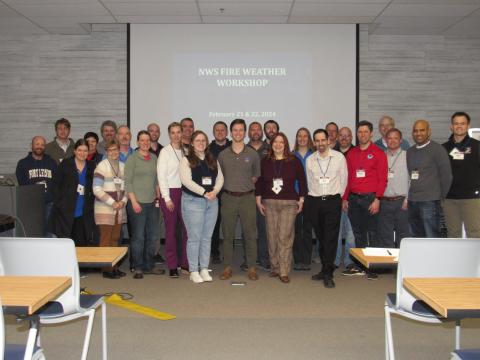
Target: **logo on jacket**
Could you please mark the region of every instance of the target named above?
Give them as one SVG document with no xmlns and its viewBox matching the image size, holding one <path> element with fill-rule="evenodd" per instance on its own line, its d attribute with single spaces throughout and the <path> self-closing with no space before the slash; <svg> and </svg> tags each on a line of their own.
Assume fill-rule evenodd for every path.
<svg viewBox="0 0 480 360">
<path fill-rule="evenodd" d="M 373 158 L 373 154 L 368 154 L 367 157 L 369 160 Z"/>
</svg>

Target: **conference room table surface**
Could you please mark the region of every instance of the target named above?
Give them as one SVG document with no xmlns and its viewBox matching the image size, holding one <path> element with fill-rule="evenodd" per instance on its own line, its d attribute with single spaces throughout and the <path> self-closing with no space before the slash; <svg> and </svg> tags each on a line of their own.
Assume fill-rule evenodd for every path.
<svg viewBox="0 0 480 360">
<path fill-rule="evenodd" d="M 91 268 L 112 267 L 116 265 L 126 254 L 129 248 L 125 247 L 76 247 L 77 260 L 79 267 L 86 268 Z"/>
<path fill-rule="evenodd" d="M 398 260 L 393 256 L 371 256 L 365 255 L 362 248 L 350 248 L 350 255 L 352 256 L 368 269 L 392 268 L 396 268 L 398 264 Z"/>
<path fill-rule="evenodd" d="M 59 276 L 0 276 L 0 297 L 6 313 L 21 315 L 32 315 L 39 309 L 48 302 L 57 298 L 67 289 L 71 286 L 72 282 L 71 277 Z"/>
<path fill-rule="evenodd" d="M 443 317 L 451 319 L 474 318 L 480 317 L 480 278 L 407 278 L 403 278 L 403 286 L 417 298 L 425 302 Z"/>
</svg>

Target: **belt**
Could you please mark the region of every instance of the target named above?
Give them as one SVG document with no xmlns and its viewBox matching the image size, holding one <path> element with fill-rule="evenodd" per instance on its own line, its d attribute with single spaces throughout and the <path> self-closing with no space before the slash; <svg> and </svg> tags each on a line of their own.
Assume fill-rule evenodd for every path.
<svg viewBox="0 0 480 360">
<path fill-rule="evenodd" d="M 378 199 L 386 201 L 391 201 L 404 200 L 405 198 L 405 196 L 394 196 L 392 197 L 381 197 Z"/>
<path fill-rule="evenodd" d="M 241 197 L 250 194 L 254 192 L 254 190 L 252 190 L 244 192 L 234 192 L 226 190 L 224 190 L 222 191 L 232 196 L 239 197 Z"/>
<path fill-rule="evenodd" d="M 330 195 L 318 196 L 314 196 L 308 195 L 309 198 L 323 200 L 323 201 L 327 200 L 340 198 L 340 194 L 336 194 L 334 195 Z"/>
<path fill-rule="evenodd" d="M 355 196 L 360 197 L 367 197 L 375 194 L 374 192 L 366 193 L 352 193 L 354 192 L 351 193 L 349 194 Z"/>
</svg>

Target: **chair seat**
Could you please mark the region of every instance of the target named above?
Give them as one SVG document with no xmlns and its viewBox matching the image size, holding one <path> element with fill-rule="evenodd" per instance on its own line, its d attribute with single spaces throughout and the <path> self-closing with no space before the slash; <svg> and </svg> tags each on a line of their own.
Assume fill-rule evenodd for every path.
<svg viewBox="0 0 480 360">
<path fill-rule="evenodd" d="M 87 309 L 96 308 L 102 304 L 103 300 L 103 295 L 80 295 L 80 306 L 85 309 Z"/>
<path fill-rule="evenodd" d="M 456 350 L 453 352 L 459 359 L 464 360 L 479 360 L 480 358 L 480 349 L 459 349 L 461 350 Z"/>
<path fill-rule="evenodd" d="M 26 347 L 25 345 L 17 344 L 6 344 L 5 347 L 4 359 L 7 360 L 23 360 L 24 358 Z M 32 357 L 35 358 L 35 353 L 40 350 L 41 350 L 41 348 L 37 346 L 35 346 L 33 352 L 34 356 Z"/>
<path fill-rule="evenodd" d="M 64 311 L 61 303 L 57 302 L 49 302 L 37 311 L 37 313 L 41 318 L 54 317 L 58 317 L 64 315 Z M 80 295 L 80 307 L 84 309 L 97 308 L 102 303 L 103 299 L 103 295 Z"/>
<path fill-rule="evenodd" d="M 439 318 L 439 317 L 436 311 L 429 306 L 424 302 L 420 300 L 418 300 L 413 303 L 412 309 L 412 313 L 416 314 L 417 315 L 428 317 Z M 394 293 L 388 293 L 386 296 L 386 300 L 389 306 L 395 309 L 396 309 L 396 294 Z M 405 311 L 407 310 L 403 309 L 401 310 Z"/>
</svg>

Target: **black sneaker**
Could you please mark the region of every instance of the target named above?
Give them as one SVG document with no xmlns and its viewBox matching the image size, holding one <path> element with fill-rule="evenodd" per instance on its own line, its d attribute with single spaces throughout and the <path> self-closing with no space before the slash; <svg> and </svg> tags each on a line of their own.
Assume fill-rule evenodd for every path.
<svg viewBox="0 0 480 360">
<path fill-rule="evenodd" d="M 179 278 L 178 270 L 176 269 L 170 269 L 169 272 L 169 277 L 172 278 Z"/>
<path fill-rule="evenodd" d="M 293 267 L 293 270 L 298 271 L 302 271 L 303 269 L 303 264 L 297 263 L 295 263 Z"/>
<path fill-rule="evenodd" d="M 260 265 L 259 267 L 263 270 L 267 272 L 270 272 L 271 270 L 271 265 L 269 264 L 265 264 L 267 265 Z"/>
<path fill-rule="evenodd" d="M 136 270 L 133 277 L 135 279 L 143 279 L 144 276 L 142 271 L 140 270 Z"/>
<path fill-rule="evenodd" d="M 118 269 L 115 269 L 113 272 L 120 277 L 125 277 L 126 275 L 126 273 Z"/>
<path fill-rule="evenodd" d="M 113 279 L 118 279 L 121 277 L 114 271 L 106 272 L 106 271 L 102 273 L 102 275 L 104 278 Z"/>
<path fill-rule="evenodd" d="M 365 271 L 362 270 L 354 266 L 348 266 L 342 273 L 342 275 L 347 276 L 360 276 L 365 275 Z"/>
<path fill-rule="evenodd" d="M 154 256 L 154 260 L 156 264 L 163 264 L 165 263 L 165 259 L 162 257 L 160 253 L 159 253 Z"/>
<path fill-rule="evenodd" d="M 247 272 L 249 268 L 247 264 L 245 262 L 240 265 L 240 269 L 245 272 Z"/>
<path fill-rule="evenodd" d="M 367 274 L 367 280 L 377 280 L 378 278 L 378 274 L 376 273 L 370 272 L 368 273 Z"/>
</svg>

